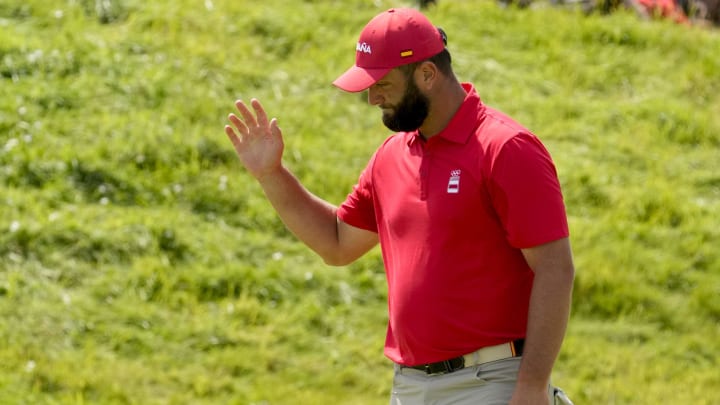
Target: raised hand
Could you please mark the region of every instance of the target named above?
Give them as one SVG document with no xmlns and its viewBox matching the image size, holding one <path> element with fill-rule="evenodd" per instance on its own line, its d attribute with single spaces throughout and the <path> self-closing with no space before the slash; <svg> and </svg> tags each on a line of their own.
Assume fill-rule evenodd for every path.
<svg viewBox="0 0 720 405">
<path fill-rule="evenodd" d="M 260 102 L 253 98 L 250 102 L 255 114 L 239 99 L 235 104 L 242 118 L 242 119 L 232 113 L 227 116 L 232 125 L 225 125 L 225 132 L 232 143 L 242 164 L 253 176 L 259 180 L 281 168 L 281 162 L 284 146 L 281 130 L 278 126 L 276 117 L 269 121 L 267 115 Z"/>
</svg>

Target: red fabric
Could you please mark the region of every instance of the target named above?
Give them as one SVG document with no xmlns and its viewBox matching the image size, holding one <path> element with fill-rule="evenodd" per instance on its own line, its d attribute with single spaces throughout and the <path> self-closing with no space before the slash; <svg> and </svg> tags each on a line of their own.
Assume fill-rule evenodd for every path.
<svg viewBox="0 0 720 405">
<path fill-rule="evenodd" d="M 652 17 L 656 17 L 669 18 L 678 23 L 689 23 L 688 19 L 681 7 L 673 0 L 636 0 L 648 13 Z"/>
<path fill-rule="evenodd" d="M 564 205 L 554 166 L 548 153 L 535 136 L 503 114 L 483 105 L 474 88 L 464 83 L 468 95 L 463 105 L 444 131 L 425 142 L 417 133 L 399 133 L 389 138 L 376 152 L 351 193 L 338 210 L 338 217 L 348 224 L 379 233 L 388 282 L 389 321 L 385 352 L 390 359 L 400 364 L 413 365 L 444 360 L 471 352 L 485 346 L 498 344 L 525 336 L 529 299 L 533 276 L 519 249 L 538 245 L 569 236 Z"/>
<path fill-rule="evenodd" d="M 415 9 L 409 8 L 392 8 L 374 17 L 364 28 L 361 33 L 356 46 L 356 63 L 334 81 L 334 85 L 346 91 L 353 92 L 360 92 L 370 87 L 392 69 L 400 66 L 424 60 L 441 52 L 445 47 L 441 33 L 422 13 Z"/>
</svg>

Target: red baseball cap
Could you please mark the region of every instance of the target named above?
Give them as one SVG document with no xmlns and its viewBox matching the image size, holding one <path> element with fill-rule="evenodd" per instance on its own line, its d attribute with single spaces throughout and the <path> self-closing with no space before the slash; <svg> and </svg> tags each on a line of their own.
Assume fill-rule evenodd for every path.
<svg viewBox="0 0 720 405">
<path fill-rule="evenodd" d="M 341 89 L 350 92 L 359 92 L 367 89 L 387 74 L 391 70 L 399 66 L 424 60 L 441 52 L 445 46 L 441 32 L 424 15 L 415 9 L 407 8 L 392 8 L 374 17 L 361 32 L 356 48 L 356 63 L 335 80 L 333 84 Z"/>
</svg>

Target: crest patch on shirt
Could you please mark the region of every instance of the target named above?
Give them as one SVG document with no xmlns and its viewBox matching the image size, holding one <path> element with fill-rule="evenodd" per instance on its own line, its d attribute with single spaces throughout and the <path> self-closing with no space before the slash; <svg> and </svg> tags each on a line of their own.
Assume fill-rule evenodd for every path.
<svg viewBox="0 0 720 405">
<path fill-rule="evenodd" d="M 460 183 L 460 178 L 461 170 L 457 169 L 458 170 L 453 170 L 450 172 L 450 176 L 447 188 L 447 193 L 450 194 L 454 194 L 459 193 Z"/>
</svg>

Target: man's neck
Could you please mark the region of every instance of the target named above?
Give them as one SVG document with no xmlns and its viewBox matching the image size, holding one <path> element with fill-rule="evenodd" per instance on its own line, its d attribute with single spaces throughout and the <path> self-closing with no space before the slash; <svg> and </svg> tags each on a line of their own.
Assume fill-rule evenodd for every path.
<svg viewBox="0 0 720 405">
<path fill-rule="evenodd" d="M 460 83 L 453 78 L 453 80 L 448 80 L 430 97 L 430 111 L 419 131 L 423 138 L 428 139 L 440 133 L 449 123 L 466 98 L 467 93 Z"/>
</svg>

